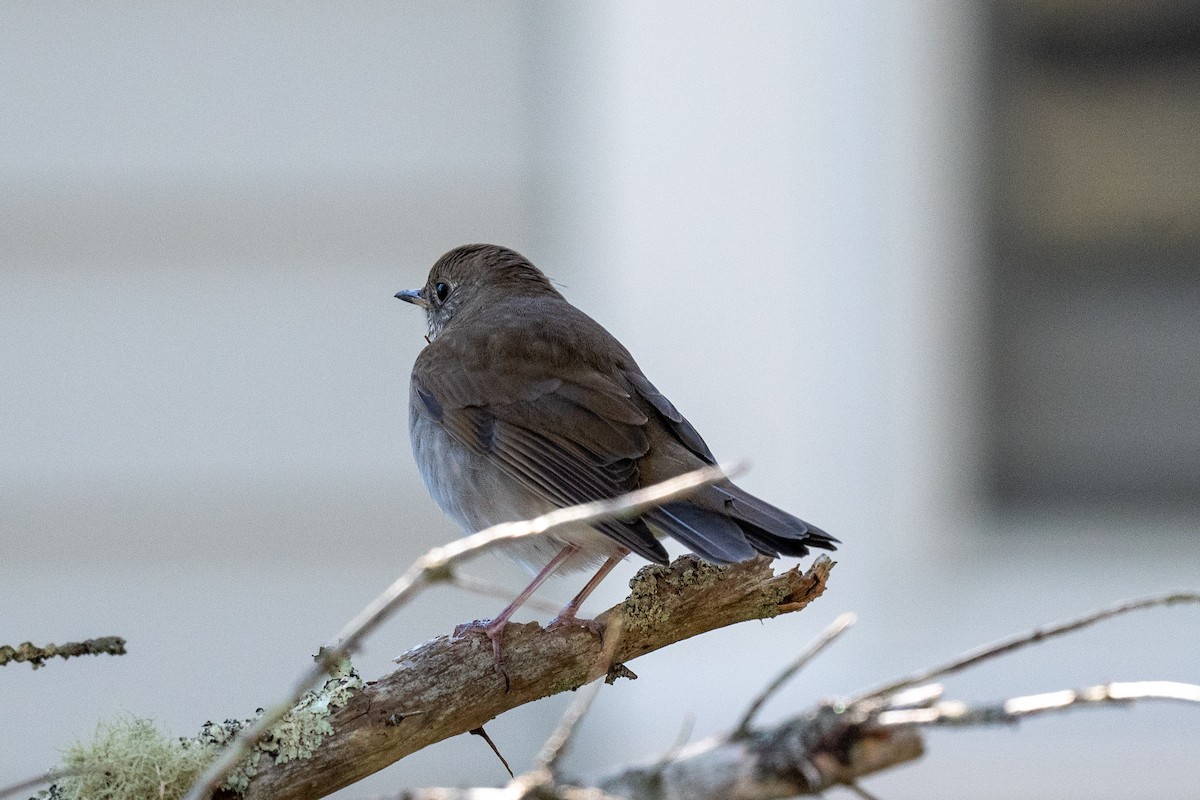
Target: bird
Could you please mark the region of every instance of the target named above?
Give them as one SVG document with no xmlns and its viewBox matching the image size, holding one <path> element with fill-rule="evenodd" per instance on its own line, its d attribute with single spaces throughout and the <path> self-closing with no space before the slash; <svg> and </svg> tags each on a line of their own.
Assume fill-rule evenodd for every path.
<svg viewBox="0 0 1200 800">
<path fill-rule="evenodd" d="M 492 244 L 470 244 L 451 249 L 434 263 L 422 288 L 397 291 L 395 297 L 424 309 L 428 342 L 414 361 L 409 388 L 409 428 L 413 455 L 426 487 L 439 508 L 468 535 L 498 523 L 529 519 L 555 509 L 626 493 L 717 462 L 701 435 L 645 375 L 627 349 L 599 323 L 569 303 L 540 269 L 514 250 Z M 550 575 L 598 567 L 596 573 L 548 626 L 595 623 L 577 617 L 583 601 L 618 563 L 631 553 L 660 565 L 670 561 L 659 537 L 670 536 L 703 560 L 720 566 L 759 557 L 801 557 L 811 548 L 836 549 L 837 540 L 824 531 L 760 499 L 725 479 L 643 512 L 639 517 L 569 527 L 511 543 L 510 554 L 537 574 L 531 583 L 496 617 L 459 626 L 454 633 L 481 632 L 491 640 L 495 666 L 509 685 L 501 648 L 504 627 L 511 616 Z"/>
</svg>

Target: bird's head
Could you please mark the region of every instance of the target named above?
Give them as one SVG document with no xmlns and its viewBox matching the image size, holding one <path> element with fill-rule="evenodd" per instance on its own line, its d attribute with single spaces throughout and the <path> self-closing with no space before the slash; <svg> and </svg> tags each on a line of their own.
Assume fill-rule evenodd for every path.
<svg viewBox="0 0 1200 800">
<path fill-rule="evenodd" d="M 434 264 L 423 288 L 398 291 L 394 297 L 424 308 L 428 329 L 427 340 L 431 342 L 457 317 L 509 298 L 550 294 L 559 296 L 545 275 L 519 253 L 501 246 L 486 244 L 473 244 L 458 247 L 446 253 Z"/>
</svg>

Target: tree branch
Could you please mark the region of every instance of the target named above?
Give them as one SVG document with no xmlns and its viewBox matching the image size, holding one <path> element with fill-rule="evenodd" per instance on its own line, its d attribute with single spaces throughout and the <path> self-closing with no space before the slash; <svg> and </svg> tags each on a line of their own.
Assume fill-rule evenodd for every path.
<svg viewBox="0 0 1200 800">
<path fill-rule="evenodd" d="M 990 644 L 960 656 L 938 666 L 920 670 L 900 679 L 860 694 L 847 703 L 852 705 L 873 698 L 879 698 L 893 695 L 910 687 L 926 684 L 937 678 L 956 673 L 988 660 L 1045 640 L 1074 632 L 1102 621 L 1134 611 L 1163 606 L 1200 603 L 1200 592 L 1181 591 L 1127 601 L 1063 622 L 1041 628 Z"/>
<path fill-rule="evenodd" d="M 0 667 L 12 662 L 29 662 L 35 670 L 43 666 L 47 660 L 55 657 L 65 659 L 86 655 L 124 655 L 126 642 L 122 637 L 109 636 L 77 642 L 66 643 L 61 645 L 51 644 L 39 647 L 27 641 L 15 647 L 7 645 L 0 646 Z"/>
<path fill-rule="evenodd" d="M 743 468 L 739 463 L 731 467 L 705 467 L 620 496 L 554 510 L 531 520 L 503 523 L 429 551 L 345 625 L 334 641 L 320 650 L 316 663 L 302 674 L 285 697 L 263 711 L 257 719 L 236 734 L 186 794 L 184 800 L 203 800 L 209 796 L 310 690 L 317 686 L 327 674 L 336 673 L 366 637 L 394 612 L 431 584 L 451 579 L 455 567 L 466 560 L 513 541 L 542 534 L 565 525 L 580 524 L 632 515 L 731 476 Z"/>
<path fill-rule="evenodd" d="M 1200 703 L 1200 685 L 1167 681 L 1125 682 L 1011 698 L 999 703 L 974 706 L 942 699 L 943 687 L 937 683 L 913 686 L 908 678 L 886 684 L 895 691 L 863 693 L 853 702 L 827 702 L 804 714 L 766 730 L 750 730 L 747 725 L 764 700 L 801 665 L 808 662 L 852 623 L 852 615 L 842 615 L 757 697 L 734 730 L 686 747 L 673 747 L 669 755 L 650 765 L 624 768 L 603 778 L 592 788 L 537 782 L 537 770 L 517 777 L 504 789 L 447 790 L 429 789 L 402 795 L 405 800 L 491 800 L 495 799 L 582 800 L 600 795 L 635 800 L 667 800 L 684 797 L 694 800 L 775 800 L 802 795 L 817 795 L 836 785 L 846 786 L 865 799 L 873 797 L 857 783 L 870 774 L 920 757 L 924 750 L 921 728 L 928 725 L 960 726 L 1014 723 L 1023 717 L 1086 706 L 1124 704 L 1144 700 L 1169 700 Z M 1196 593 L 1176 593 L 1120 604 L 1063 624 L 1044 628 L 977 650 L 930 671 L 954 671 L 1055 635 L 1064 634 L 1135 609 L 1193 601 Z"/>
<path fill-rule="evenodd" d="M 938 700 L 918 707 L 884 711 L 877 716 L 880 725 L 922 725 L 973 726 L 999 724 L 1014 724 L 1024 717 L 1089 705 L 1123 705 L 1146 700 L 1163 700 L 1200 703 L 1200 685 L 1169 681 L 1136 681 L 1132 682 L 1112 682 L 1077 690 L 1062 690 L 1012 698 L 993 704 L 969 705 L 960 701 L 940 701 L 940 686 L 929 687 L 939 691 L 930 693 L 932 699 Z"/>
<path fill-rule="evenodd" d="M 308 759 L 276 763 L 264 757 L 246 791 L 246 800 L 292 800 L 320 797 L 351 784 L 428 745 L 471 730 L 511 708 L 584 685 L 604 648 L 598 636 L 581 627 L 567 626 L 544 631 L 538 623 L 510 624 L 505 633 L 505 654 L 511 678 L 511 690 L 505 693 L 502 679 L 493 671 L 491 645 L 479 637 L 434 639 L 399 658 L 396 671 L 368 685 L 327 720 L 335 731 Z M 633 676 L 623 662 L 710 630 L 752 619 L 764 619 L 802 609 L 822 593 L 834 562 L 822 555 L 805 574 L 793 569 L 775 576 L 766 558 L 719 568 L 685 555 L 666 567 L 644 567 L 631 582 L 632 595 L 596 618 L 603 626 L 620 614 L 624 630 L 612 656 L 607 681 Z"/>
<path fill-rule="evenodd" d="M 835 704 L 823 704 L 812 710 L 768 729 L 713 737 L 684 748 L 674 761 L 622 769 L 598 781 L 597 786 L 605 793 L 633 800 L 662 800 L 685 797 L 695 800 L 717 800 L 734 797 L 744 800 L 778 800 L 795 796 L 819 794 L 836 785 L 852 785 L 865 776 L 920 757 L 924 751 L 923 739 L 916 725 L 886 728 Z"/>
</svg>

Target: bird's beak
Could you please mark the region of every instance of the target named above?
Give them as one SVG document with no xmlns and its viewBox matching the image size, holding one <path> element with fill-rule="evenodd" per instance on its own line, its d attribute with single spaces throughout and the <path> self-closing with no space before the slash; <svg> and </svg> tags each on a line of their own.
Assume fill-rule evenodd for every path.
<svg viewBox="0 0 1200 800">
<path fill-rule="evenodd" d="M 394 296 L 397 298 L 424 308 L 428 308 L 428 304 L 421 289 L 407 289 L 397 292 Z"/>
</svg>

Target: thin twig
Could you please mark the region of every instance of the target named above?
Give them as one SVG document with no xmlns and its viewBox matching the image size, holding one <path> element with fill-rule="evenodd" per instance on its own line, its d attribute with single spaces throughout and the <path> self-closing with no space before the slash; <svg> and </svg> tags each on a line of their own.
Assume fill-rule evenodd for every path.
<svg viewBox="0 0 1200 800">
<path fill-rule="evenodd" d="M 660 772 L 676 759 L 690 741 L 695 726 L 696 718 L 694 714 L 688 713 L 684 718 L 673 744 L 663 753 L 655 764 L 655 768 Z"/>
<path fill-rule="evenodd" d="M 55 658 L 67 659 L 85 655 L 126 655 L 126 640 L 117 636 L 108 636 L 77 642 L 71 642 L 59 645 L 51 644 L 36 646 L 29 642 L 22 643 L 16 647 L 5 645 L 0 646 L 0 667 L 12 662 L 29 662 L 34 669 L 42 667 L 48 659 Z"/>
<path fill-rule="evenodd" d="M 589 677 L 590 683 L 581 689 L 579 695 L 574 699 L 561 719 L 556 729 L 546 741 L 536 761 L 535 772 L 540 772 L 552 780 L 556 779 L 559 762 L 565 754 L 580 723 L 589 710 L 603 682 L 599 679 L 607 674 L 612 666 L 612 660 L 623 633 L 623 617 L 618 614 L 611 618 L 603 631 L 604 647 Z"/>
<path fill-rule="evenodd" d="M 955 673 L 990 659 L 1038 642 L 1075 631 L 1128 612 L 1155 607 L 1185 603 L 1200 603 L 1200 592 L 1175 592 L 1125 602 L 1064 622 L 1041 628 L 988 645 L 958 657 L 939 666 L 916 671 L 908 676 L 863 693 L 845 703 L 849 707 L 870 700 L 876 700 L 916 685 L 928 683 L 943 676 Z"/>
<path fill-rule="evenodd" d="M 909 725 L 934 725 L 973 726 L 995 724 L 1013 724 L 1023 717 L 1068 709 L 1074 706 L 1091 705 L 1126 704 L 1141 700 L 1165 700 L 1200 703 L 1200 685 L 1168 681 L 1138 681 L 1134 682 L 1113 682 L 1076 690 L 1064 690 L 1017 697 L 993 704 L 971 705 L 956 701 L 941 701 L 924 708 L 914 708 L 882 711 L 877 715 L 876 720 L 882 726 Z"/>
<path fill-rule="evenodd" d="M 853 782 L 845 784 L 847 788 L 859 796 L 863 800 L 879 800 L 876 796 L 866 790 L 857 782 Z"/>
<path fill-rule="evenodd" d="M 853 612 L 847 612 L 840 615 L 815 638 L 796 659 L 779 673 L 759 694 L 752 702 L 735 728 L 732 736 L 737 739 L 749 734 L 749 728 L 754 718 L 769 698 L 773 696 L 781 687 L 858 620 Z"/>
<path fill-rule="evenodd" d="M 481 737 L 500 761 L 512 780 L 516 777 L 507 761 L 483 726 L 468 731 L 471 735 L 475 735 Z"/>
<path fill-rule="evenodd" d="M 191 787 L 184 800 L 206 800 L 254 745 L 324 676 L 330 667 L 356 651 L 361 641 L 415 594 L 434 582 L 447 579 L 458 564 L 481 553 L 515 540 L 541 534 L 565 525 L 590 523 L 637 513 L 734 475 L 742 469 L 740 463 L 726 467 L 706 467 L 621 496 L 555 510 L 531 520 L 500 524 L 459 540 L 430 550 L 342 628 L 332 644 L 325 646 L 323 659 L 304 672 L 286 696 L 268 709 L 234 738 Z"/>
</svg>

